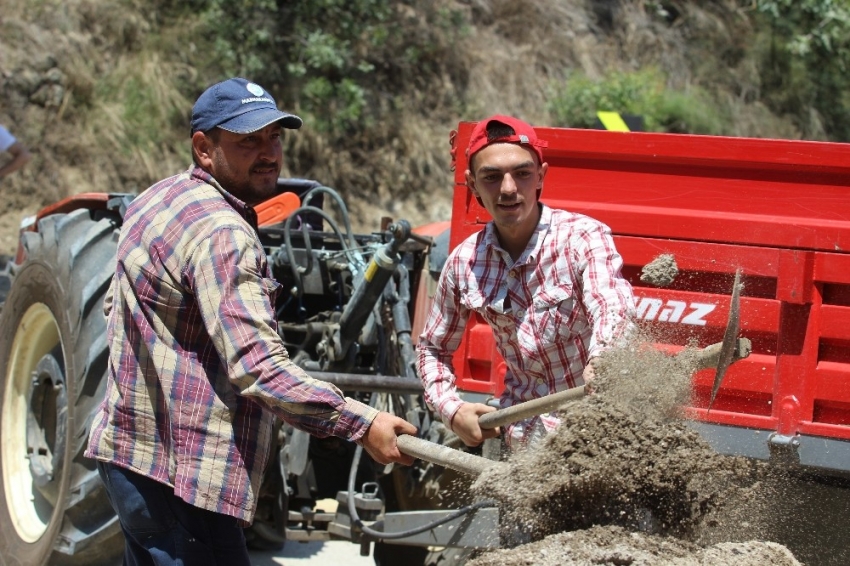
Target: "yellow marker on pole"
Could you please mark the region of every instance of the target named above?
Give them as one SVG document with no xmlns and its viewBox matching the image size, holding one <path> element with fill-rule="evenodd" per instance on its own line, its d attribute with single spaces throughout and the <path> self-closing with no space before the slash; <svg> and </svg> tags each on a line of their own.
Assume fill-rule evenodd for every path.
<svg viewBox="0 0 850 566">
<path fill-rule="evenodd" d="M 607 131 L 630 132 L 629 128 L 619 113 L 610 111 L 598 111 L 596 115 Z"/>
</svg>

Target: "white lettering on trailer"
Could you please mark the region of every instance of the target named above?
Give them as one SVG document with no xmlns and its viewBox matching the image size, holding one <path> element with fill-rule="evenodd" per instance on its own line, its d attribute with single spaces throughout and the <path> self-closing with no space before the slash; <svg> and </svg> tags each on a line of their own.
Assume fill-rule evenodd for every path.
<svg viewBox="0 0 850 566">
<path fill-rule="evenodd" d="M 700 303 L 688 303 L 671 299 L 666 301 L 657 298 L 641 297 L 637 305 L 637 317 L 647 321 L 655 321 L 686 324 L 691 325 L 704 326 L 708 323 L 704 318 L 716 308 L 716 304 Z"/>
</svg>

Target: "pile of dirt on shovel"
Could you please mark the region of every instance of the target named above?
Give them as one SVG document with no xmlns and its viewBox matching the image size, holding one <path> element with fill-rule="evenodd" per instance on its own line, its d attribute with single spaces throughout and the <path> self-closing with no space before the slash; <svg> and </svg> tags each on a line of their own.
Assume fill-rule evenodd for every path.
<svg viewBox="0 0 850 566">
<path fill-rule="evenodd" d="M 486 553 L 467 563 L 471 566 L 610 564 L 614 565 L 767 564 L 799 564 L 788 549 L 778 544 L 753 541 L 726 542 L 720 529 L 735 530 L 734 518 L 724 520 L 722 510 L 726 501 L 735 501 L 737 509 L 747 509 L 747 498 L 756 506 L 756 490 L 766 467 L 755 461 L 718 455 L 681 417 L 677 410 L 687 399 L 697 351 L 689 349 L 675 358 L 659 352 L 641 340 L 606 355 L 597 371 L 594 394 L 568 405 L 562 412 L 561 428 L 537 445 L 511 457 L 506 468 L 493 468 L 482 475 L 471 488 L 479 498 L 495 499 L 500 507 L 502 529 L 503 549 Z M 699 538 L 721 542 L 706 546 L 698 544 Z"/>
</svg>

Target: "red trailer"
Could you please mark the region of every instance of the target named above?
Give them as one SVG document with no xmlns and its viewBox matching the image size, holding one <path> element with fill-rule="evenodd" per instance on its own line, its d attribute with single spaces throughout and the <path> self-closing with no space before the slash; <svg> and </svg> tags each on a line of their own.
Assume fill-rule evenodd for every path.
<svg viewBox="0 0 850 566">
<path fill-rule="evenodd" d="M 722 341 L 727 322 L 735 271 L 741 269 L 744 283 L 740 301 L 741 336 L 752 340 L 752 355 L 730 367 L 709 413 L 707 408 L 714 375 L 710 369 L 694 375 L 691 406 L 686 409 L 700 431 L 719 452 L 768 459 L 776 450 L 806 466 L 840 474 L 850 469 L 850 144 L 548 128 L 538 128 L 538 135 L 549 142 L 543 158 L 550 164 L 541 199 L 549 206 L 586 214 L 609 224 L 625 263 L 624 274 L 636 289 L 638 316 L 656 332 L 662 347 L 674 352 L 693 340 L 701 347 Z M 471 324 L 454 360 L 459 387 L 465 391 L 498 395 L 505 368 L 494 347 L 490 329 L 482 320 Z M 465 187 L 466 156 L 457 152 L 450 248 L 481 228 L 490 218 Z M 680 273 L 671 284 L 661 289 L 640 281 L 641 268 L 661 254 L 673 254 Z M 455 148 L 466 148 L 474 123 L 461 123 L 454 141 Z"/>
</svg>

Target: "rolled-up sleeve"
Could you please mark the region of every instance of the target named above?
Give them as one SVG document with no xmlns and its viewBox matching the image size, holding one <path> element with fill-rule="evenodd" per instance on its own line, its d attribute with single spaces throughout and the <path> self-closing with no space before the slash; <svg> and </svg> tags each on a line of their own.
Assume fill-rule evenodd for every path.
<svg viewBox="0 0 850 566">
<path fill-rule="evenodd" d="M 451 256 L 441 275 L 425 328 L 419 340 L 417 348 L 417 368 L 424 387 L 425 400 L 441 417 L 448 425 L 463 402 L 457 393 L 456 380 L 452 363 L 452 356 L 459 346 L 463 335 L 469 313 L 460 302 L 453 262 Z"/>
</svg>

